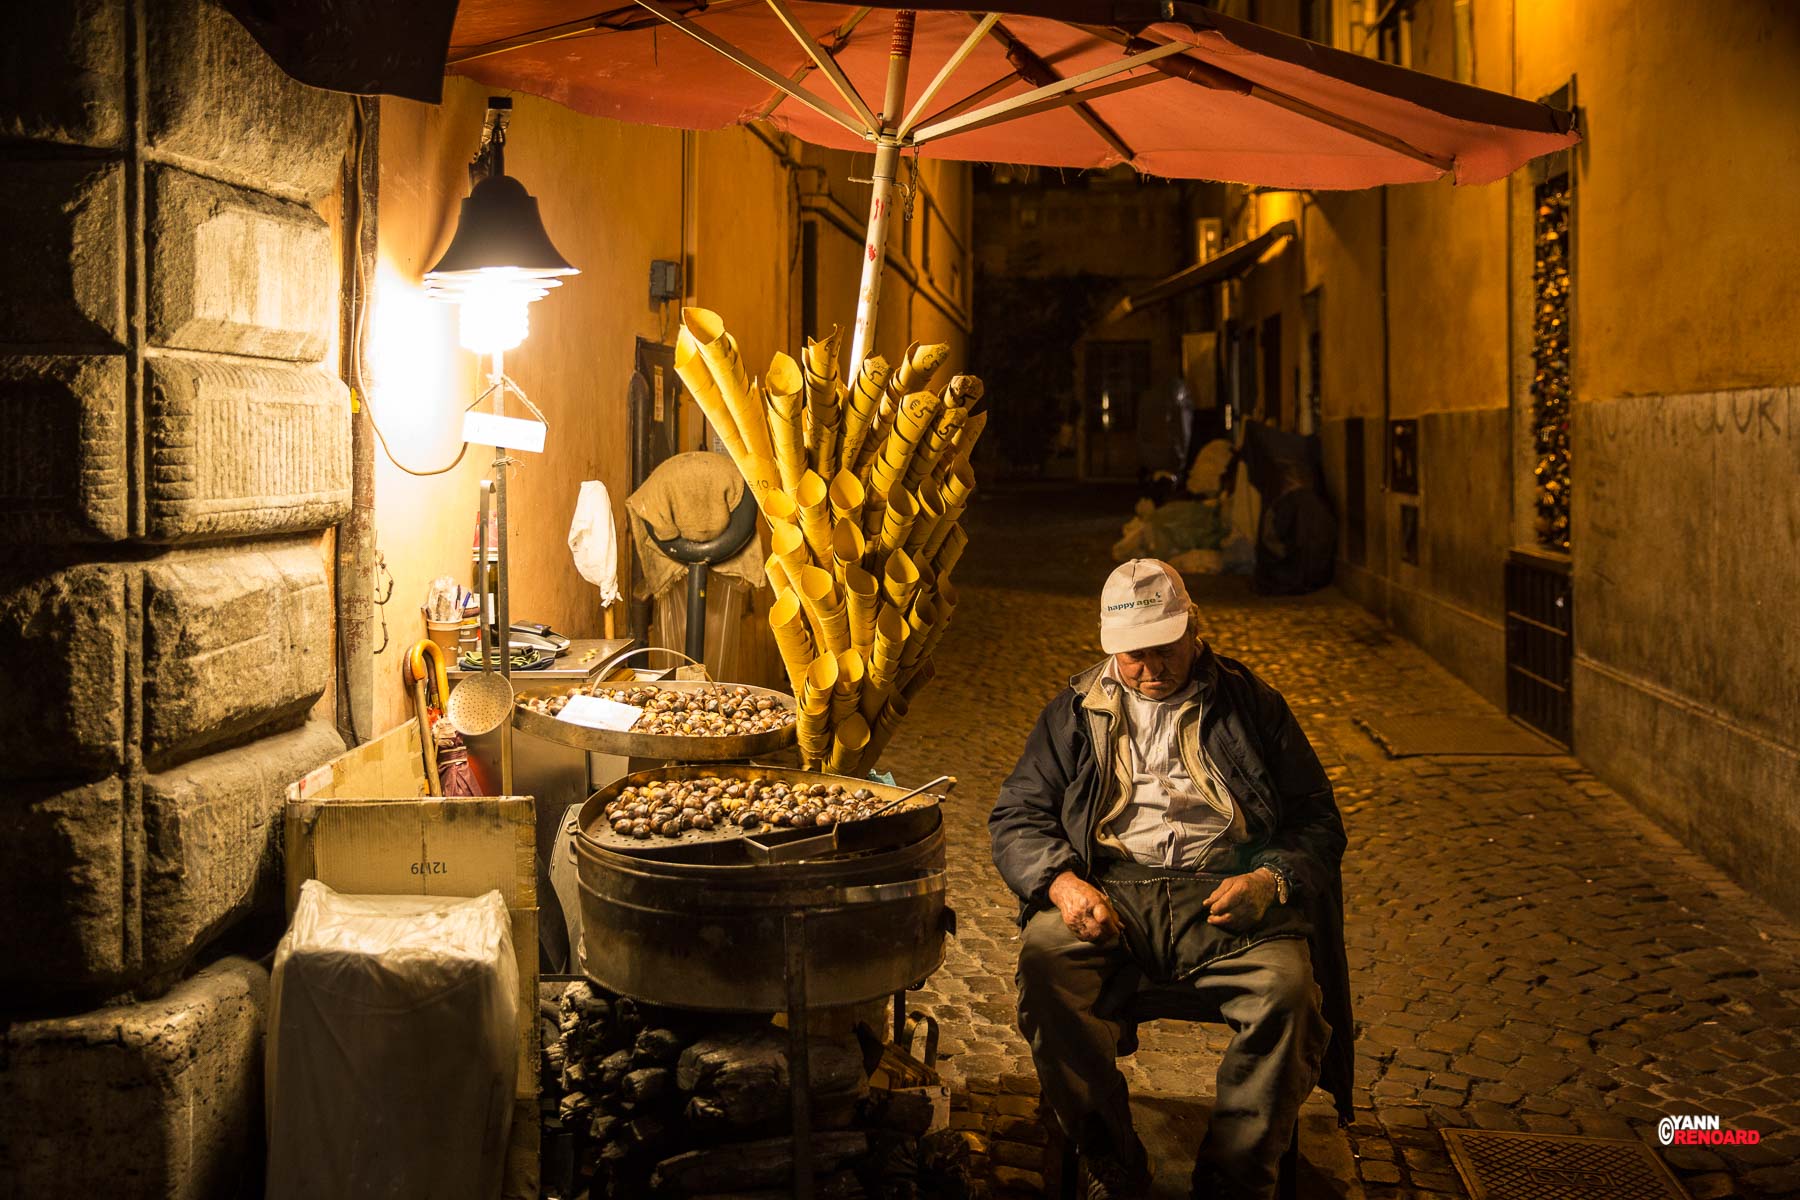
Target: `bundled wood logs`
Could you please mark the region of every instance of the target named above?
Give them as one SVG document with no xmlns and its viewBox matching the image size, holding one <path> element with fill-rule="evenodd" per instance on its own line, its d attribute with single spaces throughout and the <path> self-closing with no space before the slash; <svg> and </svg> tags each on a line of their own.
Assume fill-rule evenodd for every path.
<svg viewBox="0 0 1800 1200">
<path fill-rule="evenodd" d="M 808 342 L 798 361 L 778 351 L 760 379 L 751 379 L 737 346 L 716 312 L 684 308 L 675 357 L 677 371 L 753 490 L 771 533 L 768 573 L 777 596 L 769 620 L 799 708 L 798 744 L 805 767 L 861 776 L 876 764 L 917 691 L 936 673 L 931 658 L 958 600 L 949 578 L 968 543 L 960 522 L 976 482 L 969 460 L 987 417 L 977 409 L 984 387 L 975 375 L 956 375 L 935 386 L 950 347 L 913 344 L 896 366 L 871 354 L 840 379 L 839 332 Z"/>
<path fill-rule="evenodd" d="M 555 1180 L 551 1164 L 559 1155 L 546 1151 L 546 1194 L 707 1199 L 774 1200 L 791 1195 L 794 1148 L 787 1133 L 790 1120 L 786 1032 L 764 1018 L 640 1006 L 583 982 L 568 985 L 544 1013 L 557 1031 L 544 1039 L 542 1093 L 550 1144 L 568 1146 L 567 1179 Z M 929 1196 L 952 1200 L 969 1195 L 969 1158 L 962 1134 L 952 1130 L 926 1133 L 930 1103 L 916 1093 L 870 1087 L 867 1050 L 857 1036 L 808 1039 L 813 1105 L 812 1152 L 819 1200 L 912 1200 Z"/>
</svg>

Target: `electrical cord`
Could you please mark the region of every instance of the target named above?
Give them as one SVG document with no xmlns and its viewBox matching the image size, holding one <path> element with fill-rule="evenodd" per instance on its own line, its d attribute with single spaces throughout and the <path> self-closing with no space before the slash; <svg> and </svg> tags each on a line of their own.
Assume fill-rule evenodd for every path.
<svg viewBox="0 0 1800 1200">
<path fill-rule="evenodd" d="M 363 174 L 365 163 L 367 133 L 364 97 L 356 97 L 354 106 L 356 135 L 354 151 L 355 225 L 352 245 L 357 248 L 352 278 L 354 319 L 352 323 L 351 369 L 353 398 L 359 402 L 384 454 L 395 467 L 414 477 L 430 477 L 445 474 L 457 468 L 467 453 L 468 445 L 464 443 L 453 460 L 443 467 L 431 469 L 416 469 L 404 463 L 394 454 L 376 417 L 372 400 L 362 373 L 362 364 L 369 308 L 362 250 L 364 218 Z"/>
</svg>

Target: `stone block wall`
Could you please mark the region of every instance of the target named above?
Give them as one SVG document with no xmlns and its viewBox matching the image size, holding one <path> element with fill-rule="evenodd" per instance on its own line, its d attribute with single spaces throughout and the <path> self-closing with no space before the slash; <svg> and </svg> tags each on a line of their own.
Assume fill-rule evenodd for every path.
<svg viewBox="0 0 1800 1200">
<path fill-rule="evenodd" d="M 21 9 L 0 52 L 0 227 L 8 229 L 9 267 L 0 288 L 0 674 L 0 721 L 9 731 L 0 784 L 0 1108 L 22 1119 L 0 1122 L 0 1195 L 233 1196 L 256 1190 L 266 972 L 242 958 L 210 962 L 247 916 L 280 912 L 278 816 L 286 784 L 343 749 L 320 702 L 333 681 L 333 611 L 326 531 L 350 510 L 350 397 L 338 376 L 344 159 L 351 142 L 351 102 L 288 80 L 213 0 L 76 0 Z"/>
</svg>

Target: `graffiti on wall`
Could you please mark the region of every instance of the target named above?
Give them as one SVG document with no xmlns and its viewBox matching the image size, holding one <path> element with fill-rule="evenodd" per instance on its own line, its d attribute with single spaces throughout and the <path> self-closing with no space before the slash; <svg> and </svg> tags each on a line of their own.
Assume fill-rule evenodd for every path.
<svg viewBox="0 0 1800 1200">
<path fill-rule="evenodd" d="M 1712 439 L 1741 444 L 1790 443 L 1800 448 L 1800 433 L 1796 429 L 1796 419 L 1800 417 L 1800 387 L 1748 389 L 1666 396 L 1632 397 L 1582 406 L 1578 420 L 1595 436 L 1610 442 L 1626 437 L 1658 446 L 1678 447 Z"/>
</svg>

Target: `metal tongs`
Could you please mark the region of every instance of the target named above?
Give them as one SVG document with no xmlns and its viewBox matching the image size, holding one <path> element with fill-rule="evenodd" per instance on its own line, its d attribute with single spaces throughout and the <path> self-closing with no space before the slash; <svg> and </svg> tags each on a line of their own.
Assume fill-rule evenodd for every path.
<svg viewBox="0 0 1800 1200">
<path fill-rule="evenodd" d="M 795 862 L 842 852 L 845 848 L 840 842 L 840 833 L 847 826 L 856 827 L 881 816 L 905 802 L 943 784 L 941 799 L 948 796 L 958 782 L 955 776 L 942 775 L 897 797 L 866 816 L 853 821 L 835 823 L 828 833 L 771 844 L 760 841 L 755 835 L 747 835 L 740 839 L 748 857 L 757 865 L 774 865 Z"/>
</svg>

